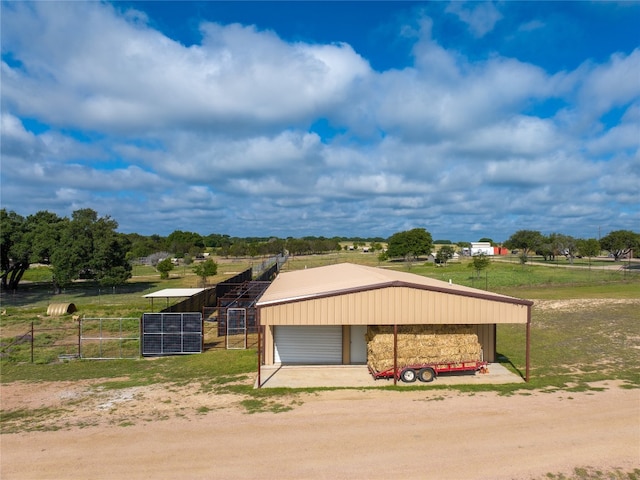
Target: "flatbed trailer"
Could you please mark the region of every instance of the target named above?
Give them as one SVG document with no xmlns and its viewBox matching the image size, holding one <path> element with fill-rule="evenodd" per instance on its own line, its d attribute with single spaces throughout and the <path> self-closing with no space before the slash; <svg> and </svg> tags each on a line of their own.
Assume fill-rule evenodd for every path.
<svg viewBox="0 0 640 480">
<path fill-rule="evenodd" d="M 436 363 L 415 364 L 399 367 L 394 372 L 394 368 L 381 371 L 377 371 L 369 365 L 369 370 L 374 379 L 384 379 L 395 378 L 407 383 L 411 383 L 417 380 L 424 382 L 432 382 L 440 373 L 459 372 L 474 372 L 480 370 L 486 371 L 487 366 L 487 362 L 481 361 L 464 361 L 466 362 Z"/>
</svg>

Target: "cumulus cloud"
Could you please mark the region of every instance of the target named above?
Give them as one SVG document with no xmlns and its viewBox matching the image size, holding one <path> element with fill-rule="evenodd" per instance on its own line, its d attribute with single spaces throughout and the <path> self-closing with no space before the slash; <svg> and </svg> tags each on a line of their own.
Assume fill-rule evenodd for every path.
<svg viewBox="0 0 640 480">
<path fill-rule="evenodd" d="M 411 64 L 376 72 L 364 55 L 346 42 L 326 43 L 285 40 L 278 32 L 242 24 L 200 23 L 200 41 L 187 45 L 157 30 L 144 12 L 103 3 L 12 3 L 2 6 L 2 202 L 10 208 L 25 208 L 14 199 L 28 197 L 30 212 L 50 208 L 64 214 L 85 206 L 115 217 L 126 231 L 170 233 L 174 229 L 253 235 L 389 235 L 398 230 L 422 226 L 463 239 L 467 231 L 506 234 L 522 227 L 561 230 L 563 225 L 579 233 L 579 217 L 600 221 L 602 205 L 623 211 L 614 219 L 627 229 L 638 216 L 640 101 L 640 50 L 614 53 L 601 63 L 586 58 L 576 69 L 549 74 L 543 66 L 492 52 L 481 59 L 447 46 L 435 35 L 434 19 L 419 12 L 412 27 Z M 444 10 L 466 24 L 477 39 L 486 36 L 503 17 L 493 3 L 450 3 Z M 531 35 L 544 25 L 535 22 L 512 27 Z M 544 106 L 556 100 L 561 106 L 550 114 Z M 321 119 L 331 134 L 327 136 L 316 123 Z M 31 119 L 47 128 L 31 128 Z"/>
<path fill-rule="evenodd" d="M 560 76 L 550 77 L 541 68 L 512 59 L 496 57 L 481 63 L 472 63 L 454 53 L 450 53 L 435 44 L 429 37 L 415 48 L 420 52 L 438 49 L 440 59 L 435 65 L 423 57 L 417 59 L 420 68 L 408 68 L 404 70 L 383 72 L 376 81 L 375 90 L 388 92 L 374 104 L 377 109 L 376 120 L 382 127 L 407 136 L 427 138 L 454 135 L 501 120 L 507 115 L 513 114 L 529 102 L 555 96 L 559 90 Z M 442 73 L 441 63 L 446 63 L 446 75 Z"/>
<path fill-rule="evenodd" d="M 584 78 L 579 94 L 582 108 L 592 111 L 596 115 L 600 115 L 608 111 L 612 108 L 627 104 L 628 102 L 640 99 L 640 83 L 639 79 L 640 65 L 640 48 L 636 48 L 629 56 L 618 53 L 613 54 L 607 63 L 600 65 L 594 66 Z"/>
<path fill-rule="evenodd" d="M 202 24 L 203 44 L 186 47 L 139 22 L 132 23 L 129 16 L 118 17 L 109 4 L 57 4 L 39 2 L 30 6 L 16 5 L 4 14 L 10 31 L 2 32 L 8 42 L 20 43 L 21 68 L 5 65 L 7 73 L 3 89 L 4 98 L 23 114 L 37 115 L 59 126 L 81 126 L 116 132 L 169 128 L 179 123 L 211 130 L 224 130 L 228 124 L 274 128 L 295 119 L 309 119 L 322 110 L 345 100 L 353 79 L 369 74 L 369 65 L 346 44 L 316 45 L 286 43 L 272 32 L 259 31 L 253 26 Z M 23 42 L 22 30 L 40 31 L 38 42 Z"/>
<path fill-rule="evenodd" d="M 479 126 L 471 132 L 456 145 L 456 150 L 480 157 L 483 156 L 494 159 L 509 159 L 515 156 L 525 156 L 531 158 L 536 158 L 549 152 L 556 151 L 564 146 L 563 137 L 551 121 L 534 117 L 522 116 L 514 116 L 509 119 L 490 124 L 486 127 Z"/>
</svg>

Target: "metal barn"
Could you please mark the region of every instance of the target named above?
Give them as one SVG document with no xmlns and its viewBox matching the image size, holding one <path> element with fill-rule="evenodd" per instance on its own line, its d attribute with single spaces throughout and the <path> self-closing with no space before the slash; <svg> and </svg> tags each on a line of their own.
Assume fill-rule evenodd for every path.
<svg viewBox="0 0 640 480">
<path fill-rule="evenodd" d="M 261 364 L 268 365 L 280 364 L 337 365 L 365 364 L 367 360 L 367 346 L 364 334 L 368 325 L 469 325 L 477 333 L 486 361 L 496 362 L 496 325 L 506 323 L 526 325 L 526 381 L 529 377 L 529 357 L 531 308 L 534 302 L 441 281 L 410 273 L 346 263 L 338 264 L 279 274 L 256 303 L 262 339 L 259 343 Z"/>
</svg>

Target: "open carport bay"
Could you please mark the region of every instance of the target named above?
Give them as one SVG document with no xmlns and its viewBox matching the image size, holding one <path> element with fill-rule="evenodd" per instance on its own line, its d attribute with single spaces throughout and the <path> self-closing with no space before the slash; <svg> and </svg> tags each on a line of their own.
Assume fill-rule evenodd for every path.
<svg viewBox="0 0 640 480">
<path fill-rule="evenodd" d="M 338 388 L 351 387 L 380 387 L 393 385 L 393 379 L 383 379 L 375 380 L 370 373 L 366 365 L 273 365 L 261 367 L 261 388 L 276 388 L 280 387 L 295 388 L 334 387 Z M 398 380 L 397 385 L 420 385 L 426 388 L 433 385 L 490 384 L 524 383 L 523 377 L 513 373 L 499 363 L 491 363 L 488 369 L 489 373 L 461 374 L 441 374 L 432 382 L 427 383 L 417 382 L 409 384 Z"/>
</svg>

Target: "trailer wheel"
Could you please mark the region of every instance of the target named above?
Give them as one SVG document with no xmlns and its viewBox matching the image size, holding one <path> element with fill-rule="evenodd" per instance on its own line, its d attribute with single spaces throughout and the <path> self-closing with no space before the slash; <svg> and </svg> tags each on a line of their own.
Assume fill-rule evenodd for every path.
<svg viewBox="0 0 640 480">
<path fill-rule="evenodd" d="M 417 378 L 415 370 L 409 368 L 402 371 L 400 377 L 403 382 L 410 383 L 415 382 Z"/>
<path fill-rule="evenodd" d="M 433 369 L 431 368 L 423 368 L 418 372 L 417 377 L 421 382 L 431 382 L 433 381 L 435 377 L 435 373 Z"/>
</svg>

